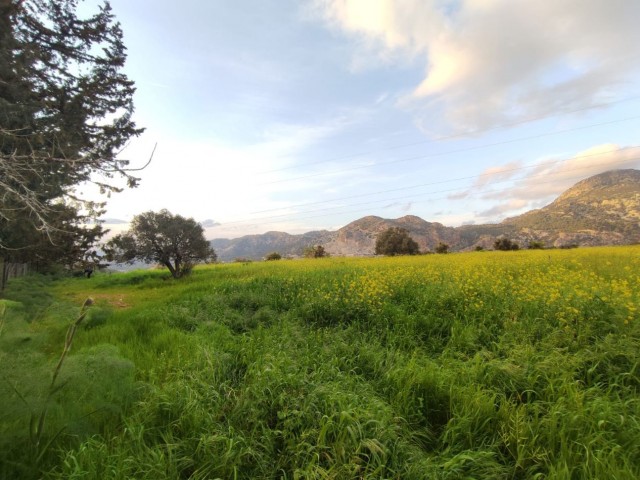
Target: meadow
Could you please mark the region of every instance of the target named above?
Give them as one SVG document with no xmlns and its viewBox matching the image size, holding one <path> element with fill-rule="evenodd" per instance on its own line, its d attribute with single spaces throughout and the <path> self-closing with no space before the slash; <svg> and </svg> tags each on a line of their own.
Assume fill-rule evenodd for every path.
<svg viewBox="0 0 640 480">
<path fill-rule="evenodd" d="M 489 252 L 385 258 L 336 258 L 226 264 L 196 268 L 189 277 L 176 281 L 160 270 L 116 274 L 98 273 L 92 278 L 63 279 L 28 277 L 11 281 L 0 305 L 0 478 L 91 479 L 357 479 L 640 479 L 640 246 L 506 252 Z M 52 383 L 71 325 L 77 325 L 70 350 Z M 89 296 L 95 301 L 80 321 L 81 307 Z"/>
</svg>

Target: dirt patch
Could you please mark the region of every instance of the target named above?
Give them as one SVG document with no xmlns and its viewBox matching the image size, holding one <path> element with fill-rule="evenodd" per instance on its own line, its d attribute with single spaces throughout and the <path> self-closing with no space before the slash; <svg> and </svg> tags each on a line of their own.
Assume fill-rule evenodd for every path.
<svg viewBox="0 0 640 480">
<path fill-rule="evenodd" d="M 91 297 L 97 302 L 104 301 L 113 307 L 122 309 L 128 308 L 132 305 L 127 302 L 126 295 L 120 294 L 92 294 Z"/>
</svg>

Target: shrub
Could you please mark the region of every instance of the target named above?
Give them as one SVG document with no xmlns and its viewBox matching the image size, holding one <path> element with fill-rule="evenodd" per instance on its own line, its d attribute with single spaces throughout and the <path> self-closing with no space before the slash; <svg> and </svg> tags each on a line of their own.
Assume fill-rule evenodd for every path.
<svg viewBox="0 0 640 480">
<path fill-rule="evenodd" d="M 504 251 L 515 250 L 519 250 L 519 245 L 515 242 L 507 238 L 499 238 L 494 243 L 494 249 L 497 250 Z"/>
<path fill-rule="evenodd" d="M 398 227 L 391 227 L 379 234 L 376 240 L 375 253 L 379 255 L 387 255 L 391 256 L 398 255 L 416 255 L 419 251 L 419 245 L 410 236 L 406 229 Z"/>
<path fill-rule="evenodd" d="M 448 253 L 449 249 L 449 245 L 446 244 L 442 242 L 441 242 L 436 246 L 435 251 L 436 253 L 440 254 L 444 254 Z"/>
</svg>

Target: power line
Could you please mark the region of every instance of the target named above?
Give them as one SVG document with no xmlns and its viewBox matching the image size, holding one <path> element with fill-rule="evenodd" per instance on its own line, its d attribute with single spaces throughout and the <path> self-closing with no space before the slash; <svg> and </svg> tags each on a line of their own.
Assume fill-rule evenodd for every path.
<svg viewBox="0 0 640 480">
<path fill-rule="evenodd" d="M 372 201 L 305 211 L 301 212 L 267 216 L 224 223 L 223 226 L 248 224 L 245 226 L 257 226 L 258 224 L 253 222 L 277 219 L 292 219 L 301 220 L 348 213 L 353 213 L 350 211 L 341 211 L 301 217 L 298 216 L 308 213 L 325 212 L 338 209 L 369 205 L 411 199 L 428 195 L 432 195 L 459 191 L 459 188 L 441 190 L 414 194 Z M 568 170 L 562 170 L 551 175 L 554 175 L 581 170 L 601 165 L 613 165 L 626 164 L 631 162 L 640 160 L 640 156 L 611 163 L 605 163 L 580 167 Z M 521 170 L 527 168 L 542 167 L 560 163 L 576 159 L 606 154 L 612 152 L 608 151 L 593 154 L 575 157 L 554 162 L 549 162 L 522 167 L 512 170 Z M 474 193 L 470 193 L 466 196 L 471 196 L 490 193 L 498 193 L 504 190 L 485 190 Z M 493 172 L 495 173 L 465 177 L 461 179 L 479 178 L 485 176 L 504 172 Z M 527 177 L 530 178 L 549 177 L 548 173 Z M 493 184 L 505 183 L 510 180 L 501 180 Z M 553 182 L 553 179 L 545 182 L 538 182 L 538 184 L 544 184 Z M 449 197 L 442 197 L 431 200 L 441 200 Z M 433 185 L 446 182 L 446 181 L 424 185 Z M 404 190 L 402 189 L 395 189 L 391 191 Z"/>
<path fill-rule="evenodd" d="M 289 182 L 317 177 L 338 174 L 366 168 L 383 166 L 407 162 L 420 159 L 432 158 L 466 152 L 479 150 L 492 147 L 510 144 L 528 140 L 533 140 L 572 132 L 639 119 L 640 115 L 621 119 L 562 130 L 513 139 L 497 142 L 441 152 L 376 163 L 371 165 L 360 165 L 341 169 L 278 180 L 259 184 L 256 186 L 263 186 Z"/>
<path fill-rule="evenodd" d="M 310 162 L 257 172 L 256 175 L 264 175 L 288 170 L 333 162 L 346 159 L 369 155 L 380 152 L 433 143 L 468 137 L 489 132 L 503 128 L 508 128 L 562 115 L 572 114 L 605 107 L 634 100 L 640 99 L 640 96 L 633 96 L 608 102 L 604 102 L 572 110 L 552 113 L 552 114 L 533 117 L 514 122 L 500 124 L 493 127 L 455 134 L 437 137 L 437 138 L 403 144 L 389 146 L 370 151 L 351 154 Z"/>
<path fill-rule="evenodd" d="M 335 198 L 327 200 L 290 205 L 286 208 L 294 208 L 303 207 L 327 203 L 388 193 L 448 183 L 479 178 L 522 170 L 530 168 L 548 166 L 565 162 L 572 159 L 577 159 L 617 152 L 621 152 L 635 147 L 628 147 L 621 149 L 613 149 L 601 152 L 566 158 L 559 160 L 533 164 L 481 174 L 468 176 L 409 186 L 361 194 Z M 268 212 L 281 210 L 283 208 L 273 208 L 264 210 L 251 212 L 251 214 L 267 213 Z"/>
</svg>

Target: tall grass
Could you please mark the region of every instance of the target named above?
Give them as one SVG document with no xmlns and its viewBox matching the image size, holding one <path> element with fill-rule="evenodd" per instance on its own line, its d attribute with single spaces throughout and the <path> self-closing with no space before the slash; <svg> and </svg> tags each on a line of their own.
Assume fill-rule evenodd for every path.
<svg viewBox="0 0 640 480">
<path fill-rule="evenodd" d="M 97 301 L 77 333 L 59 380 L 67 382 L 51 421 L 66 428 L 37 472 L 25 468 L 20 446 L 25 443 L 24 412 L 9 387 L 0 387 L 8 407 L 0 422 L 3 477 L 108 479 L 309 478 L 563 479 L 640 477 L 640 317 L 640 247 L 505 252 L 384 259 L 332 259 L 224 265 L 196 269 L 191 276 L 176 283 L 161 272 L 142 272 L 60 281 L 38 287 L 46 308 L 24 307 L 23 286 L 14 284 L 17 301 L 8 302 L 0 348 L 6 379 L 19 385 L 27 398 L 37 398 L 63 344 L 69 306 L 90 295 Z"/>
</svg>

